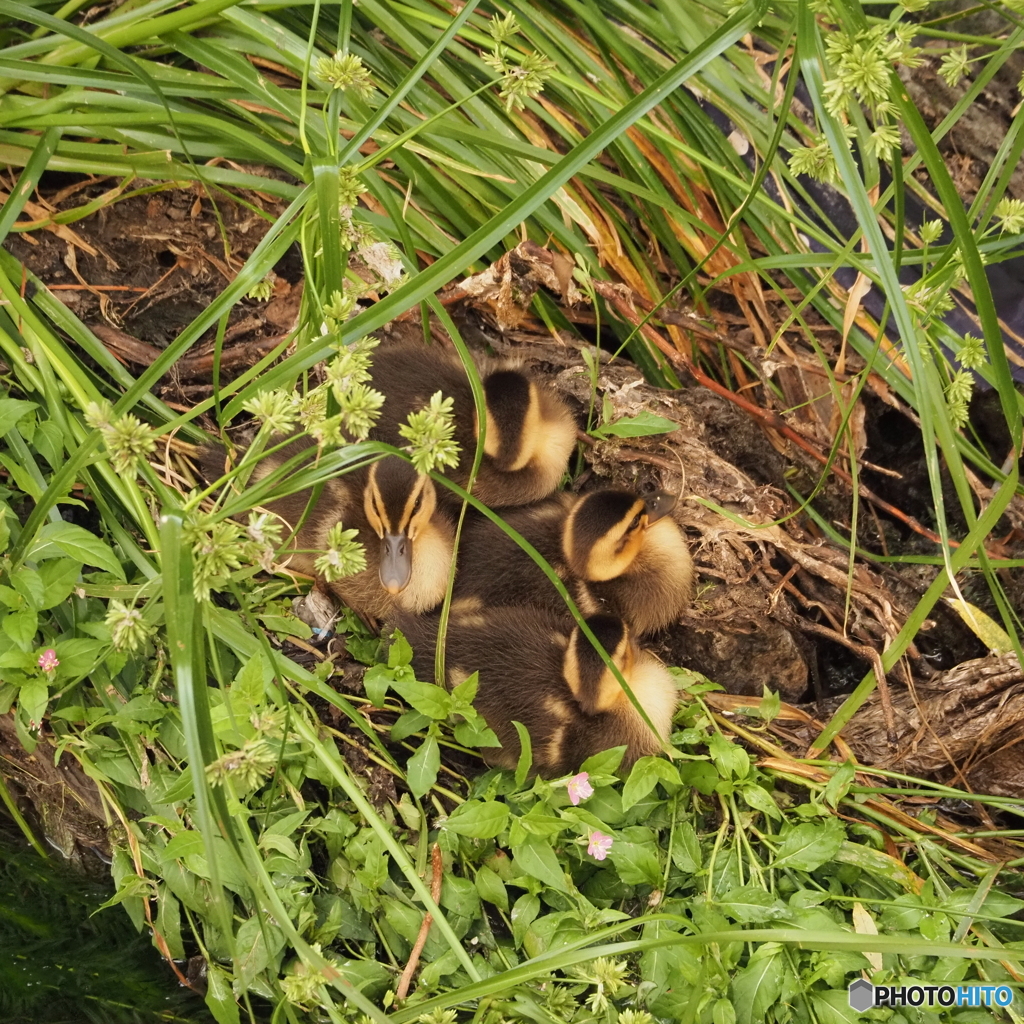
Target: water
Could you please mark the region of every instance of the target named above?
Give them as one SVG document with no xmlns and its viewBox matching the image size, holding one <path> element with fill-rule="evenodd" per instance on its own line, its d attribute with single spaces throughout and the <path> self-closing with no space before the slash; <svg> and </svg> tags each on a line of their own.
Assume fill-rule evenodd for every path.
<svg viewBox="0 0 1024 1024">
<path fill-rule="evenodd" d="M 91 916 L 113 893 L 111 881 L 85 878 L 71 870 L 56 852 L 44 861 L 5 820 L 0 820 L 0 1022 L 15 1024 L 214 1024 L 200 996 L 182 987 L 152 945 L 147 934 L 138 934 L 121 906 L 114 906 Z"/>
</svg>

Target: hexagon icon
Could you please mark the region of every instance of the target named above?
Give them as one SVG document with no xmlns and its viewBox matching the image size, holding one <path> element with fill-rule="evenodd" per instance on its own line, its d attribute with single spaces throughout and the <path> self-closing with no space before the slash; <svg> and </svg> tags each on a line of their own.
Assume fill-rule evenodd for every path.
<svg viewBox="0 0 1024 1024">
<path fill-rule="evenodd" d="M 874 1007 L 874 987 L 868 980 L 858 979 L 850 984 L 848 991 L 850 1007 L 859 1012 L 863 1012 Z"/>
</svg>

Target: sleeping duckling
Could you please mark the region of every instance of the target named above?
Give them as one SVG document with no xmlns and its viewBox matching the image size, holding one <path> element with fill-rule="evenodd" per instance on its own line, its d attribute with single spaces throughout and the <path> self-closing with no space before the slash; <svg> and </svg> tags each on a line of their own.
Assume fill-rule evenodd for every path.
<svg viewBox="0 0 1024 1024">
<path fill-rule="evenodd" d="M 576 422 L 568 407 L 558 395 L 522 370 L 506 363 L 486 363 L 479 367 L 487 405 L 484 455 L 474 487 L 474 497 L 494 508 L 525 505 L 549 495 L 559 484 L 576 440 Z M 455 439 L 461 447 L 460 464 L 447 475 L 461 486 L 467 485 L 477 441 L 477 419 L 468 377 L 458 357 L 443 350 L 400 343 L 375 349 L 371 368 L 372 386 L 386 396 L 381 417 L 371 435 L 399 447 L 408 442 L 397 432 L 410 412 L 424 407 L 437 390 L 454 400 Z"/>
<path fill-rule="evenodd" d="M 288 567 L 310 576 L 318 576 L 314 563 L 327 546 L 328 531 L 339 522 L 360 532 L 356 539 L 365 546 L 367 569 L 326 585 L 349 606 L 366 617 L 385 619 L 399 609 L 416 614 L 432 609 L 444 598 L 454 545 L 454 526 L 438 504 L 434 483 L 401 458 L 389 456 L 371 464 L 369 468 L 326 480 L 316 501 L 310 505 L 312 491 L 305 490 L 267 502 L 265 508 L 281 517 L 292 531 L 284 550 Z M 261 460 L 250 478 L 255 482 L 307 449 L 311 461 L 316 450 L 301 438 Z M 218 466 L 209 476 L 215 478 L 223 472 L 223 452 Z"/>
<path fill-rule="evenodd" d="M 506 522 L 532 544 L 560 576 L 584 615 L 606 613 L 622 617 L 639 636 L 673 623 L 692 598 L 693 568 L 689 551 L 678 526 L 669 514 L 675 499 L 664 491 L 642 498 L 626 490 L 603 489 L 578 497 L 563 493 L 528 508 L 512 510 L 502 515 Z M 532 558 L 491 521 L 478 516 L 463 527 L 454 596 L 465 603 L 477 601 L 481 607 L 533 604 L 566 615 L 564 602 Z"/>
<path fill-rule="evenodd" d="M 563 619 L 545 610 L 529 607 L 492 608 L 464 619 L 453 606 L 446 643 L 447 686 L 453 687 L 478 670 L 479 686 L 474 704 L 501 742 L 501 748 L 486 748 L 480 752 L 492 767 L 516 768 L 521 750 L 514 721 L 520 721 L 530 733 L 534 771 L 548 778 L 575 772 L 586 758 L 611 747 L 626 745 L 623 768 L 642 756 L 660 753 L 660 737 L 668 739 L 678 696 L 672 677 L 659 659 L 637 647 L 626 624 L 615 616 L 595 615 L 585 620 L 614 662 L 658 733 L 653 733 L 591 643 L 576 625 L 569 629 Z M 414 649 L 413 664 L 419 678 L 432 679 L 438 617 L 399 616 L 398 624 Z"/>
</svg>

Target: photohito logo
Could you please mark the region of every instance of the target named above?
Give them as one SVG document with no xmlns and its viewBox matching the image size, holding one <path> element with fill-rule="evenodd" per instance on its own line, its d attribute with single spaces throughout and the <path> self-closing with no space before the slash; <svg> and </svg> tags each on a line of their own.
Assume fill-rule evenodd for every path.
<svg viewBox="0 0 1024 1024">
<path fill-rule="evenodd" d="M 922 985 L 876 986 L 865 980 L 859 979 L 850 984 L 848 990 L 850 1007 L 859 1012 L 875 1008 L 904 1006 L 919 1007 L 1005 1007 L 1013 1003 L 1013 991 L 1008 985 Z"/>
</svg>

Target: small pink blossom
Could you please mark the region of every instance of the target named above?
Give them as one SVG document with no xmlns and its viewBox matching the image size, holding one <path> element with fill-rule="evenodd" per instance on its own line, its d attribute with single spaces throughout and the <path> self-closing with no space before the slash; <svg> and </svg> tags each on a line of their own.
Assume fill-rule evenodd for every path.
<svg viewBox="0 0 1024 1024">
<path fill-rule="evenodd" d="M 38 665 L 44 672 L 49 673 L 54 672 L 60 663 L 53 648 L 47 648 L 40 656 L 38 660 Z"/>
<path fill-rule="evenodd" d="M 593 795 L 594 791 L 588 780 L 589 777 L 587 772 L 581 772 L 568 780 L 567 786 L 569 799 L 574 806 Z"/>
<path fill-rule="evenodd" d="M 594 830 L 589 833 L 589 843 L 587 853 L 598 860 L 604 860 L 613 843 L 613 838 L 598 831 Z"/>
</svg>

